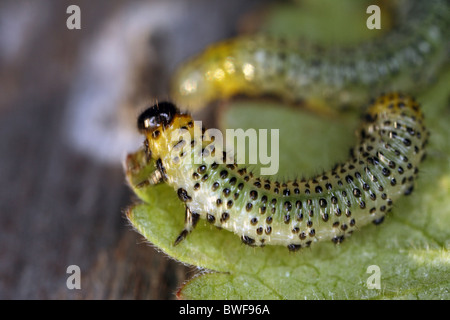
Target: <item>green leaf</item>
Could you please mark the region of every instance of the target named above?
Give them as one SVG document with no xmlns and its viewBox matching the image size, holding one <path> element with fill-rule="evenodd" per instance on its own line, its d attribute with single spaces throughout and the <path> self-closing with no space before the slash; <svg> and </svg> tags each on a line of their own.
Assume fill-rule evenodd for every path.
<svg viewBox="0 0 450 320">
<path fill-rule="evenodd" d="M 298 6 L 294 6 L 288 2 L 282 3 L 274 3 L 266 14 L 259 29 L 264 32 L 279 36 L 292 37 L 303 39 L 310 39 L 314 42 L 329 46 L 332 45 L 353 44 L 363 40 L 377 37 L 391 29 L 393 23 L 388 3 L 376 3 L 380 6 L 382 13 L 382 27 L 380 30 L 374 29 L 371 30 L 366 27 L 366 21 L 369 16 L 366 12 L 367 7 L 375 2 L 368 0 L 359 1 L 349 0 L 323 0 L 319 1 L 313 0 L 300 0 Z"/>
</svg>

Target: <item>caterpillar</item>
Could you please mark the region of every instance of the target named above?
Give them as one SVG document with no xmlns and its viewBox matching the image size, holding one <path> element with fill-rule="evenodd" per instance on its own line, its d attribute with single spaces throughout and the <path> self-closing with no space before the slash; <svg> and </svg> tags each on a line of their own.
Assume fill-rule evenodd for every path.
<svg viewBox="0 0 450 320">
<path fill-rule="evenodd" d="M 271 95 L 280 98 L 287 103 L 294 104 L 305 102 L 305 106 L 335 108 L 361 106 L 373 96 L 392 91 L 416 92 L 434 80 L 437 73 L 448 60 L 450 28 L 450 7 L 447 0 L 418 1 L 400 1 L 393 29 L 379 37 L 372 40 L 351 45 L 322 48 L 308 42 L 262 34 L 240 36 L 214 44 L 201 53 L 181 65 L 175 74 L 171 86 L 171 96 L 173 101 L 190 109 L 195 110 L 215 100 L 225 99 L 238 95 L 252 96 Z"/>
<path fill-rule="evenodd" d="M 207 139 L 204 135 L 195 140 L 193 119 L 189 114 L 180 112 L 173 103 L 163 102 L 145 110 L 137 119 L 138 130 L 145 136 L 144 148 L 148 159 L 155 162 L 155 169 L 138 187 L 164 182 L 174 188 L 179 198 L 185 205 L 185 226 L 173 244 L 177 245 L 193 231 L 199 219 L 204 219 L 214 226 L 228 230 L 240 236 L 243 243 L 251 246 L 284 245 L 291 251 L 295 251 L 319 241 L 330 240 L 335 243 L 340 243 L 355 230 L 372 222 L 380 224 L 397 199 L 412 192 L 419 164 L 424 157 L 428 134 L 419 105 L 412 97 L 397 92 L 378 97 L 369 105 L 358 133 L 358 140 L 347 162 L 336 165 L 328 171 L 309 179 L 277 181 L 259 177 L 243 165 L 215 162 L 211 163 L 204 160 L 200 163 L 194 161 L 196 149 L 190 146 L 198 146 L 204 153 Z M 186 133 L 180 137 L 180 128 Z"/>
</svg>

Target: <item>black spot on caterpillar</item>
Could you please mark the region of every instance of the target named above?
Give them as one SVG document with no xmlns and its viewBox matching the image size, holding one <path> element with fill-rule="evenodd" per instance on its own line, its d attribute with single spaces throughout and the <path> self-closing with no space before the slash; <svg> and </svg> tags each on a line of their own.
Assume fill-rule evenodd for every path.
<svg viewBox="0 0 450 320">
<path fill-rule="evenodd" d="M 146 110 L 138 119 L 138 129 L 147 137 L 144 144 L 149 156 L 159 163 L 148 177 L 147 184 L 153 184 L 162 181 L 173 187 L 186 207 L 185 227 L 177 238 L 175 244 L 179 243 L 193 230 L 198 219 L 205 219 L 211 224 L 238 234 L 245 244 L 253 246 L 282 245 L 294 252 L 317 241 L 328 240 L 339 244 L 351 233 L 369 223 L 379 224 L 398 198 L 411 193 L 420 162 L 423 157 L 428 135 L 418 103 L 411 97 L 396 92 L 381 96 L 370 105 L 362 122 L 358 141 L 349 160 L 345 163 L 336 165 L 327 172 L 309 179 L 285 181 L 262 179 L 241 165 L 213 163 L 194 163 L 195 148 L 188 149 L 191 143 L 182 140 L 190 138 L 192 142 L 195 137 L 191 115 L 179 112 L 172 103 L 161 103 Z M 180 127 L 188 131 L 188 137 L 180 138 Z M 202 146 L 209 142 L 204 141 L 193 141 Z M 183 153 L 183 157 L 173 156 Z M 160 132 L 156 137 L 155 130 Z"/>
<path fill-rule="evenodd" d="M 307 100 L 309 107 L 322 106 L 334 107 L 347 106 L 358 107 L 364 105 L 369 98 L 389 91 L 417 92 L 435 78 L 442 66 L 448 62 L 450 27 L 450 8 L 448 0 L 412 1 L 399 1 L 393 29 L 378 38 L 351 46 L 339 46 L 324 48 L 295 39 L 286 39 L 263 34 L 237 37 L 213 45 L 181 66 L 173 78 L 171 97 L 175 102 L 192 110 L 201 107 L 214 100 L 226 99 L 238 94 L 249 96 L 276 95 L 291 104 Z"/>
</svg>

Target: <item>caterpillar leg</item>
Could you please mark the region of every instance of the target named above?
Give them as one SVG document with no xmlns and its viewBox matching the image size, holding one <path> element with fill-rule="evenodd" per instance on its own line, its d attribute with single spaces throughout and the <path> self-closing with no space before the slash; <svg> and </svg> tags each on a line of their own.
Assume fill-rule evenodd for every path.
<svg viewBox="0 0 450 320">
<path fill-rule="evenodd" d="M 160 170 L 156 169 L 158 170 L 153 171 L 147 179 L 137 184 L 136 187 L 137 188 L 139 189 L 150 185 L 154 185 L 159 183 L 163 180 L 163 176 Z"/>
<path fill-rule="evenodd" d="M 180 234 L 179 234 L 174 243 L 174 247 L 178 244 L 187 237 L 187 236 L 195 227 L 200 217 L 201 216 L 197 213 L 192 212 L 186 205 L 185 216 L 185 224 L 184 228 Z"/>
</svg>

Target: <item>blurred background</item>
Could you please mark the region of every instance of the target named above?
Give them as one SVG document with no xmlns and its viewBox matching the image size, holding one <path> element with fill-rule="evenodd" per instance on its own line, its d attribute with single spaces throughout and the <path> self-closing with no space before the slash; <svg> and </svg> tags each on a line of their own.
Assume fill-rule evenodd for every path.
<svg viewBox="0 0 450 320">
<path fill-rule="evenodd" d="M 0 5 L 0 173 L 2 180 L 0 191 L 0 299 L 173 299 L 178 286 L 193 274 L 193 270 L 172 260 L 152 247 L 133 230 L 125 218 L 124 211 L 135 199 L 125 182 L 122 165 L 126 153 L 135 150 L 143 143 L 135 129 L 135 119 L 144 106 L 168 97 L 168 81 L 177 64 L 210 43 L 235 34 L 242 23 L 242 15 L 260 5 L 265 1 L 175 0 L 125 1 L 113 0 L 82 1 L 50 0 L 1 0 Z M 79 265 L 81 272 L 81 290 L 69 290 L 66 285 L 68 265 Z M 81 9 L 81 29 L 68 30 L 66 23 L 71 14 L 65 11 L 73 3 Z"/>
</svg>

